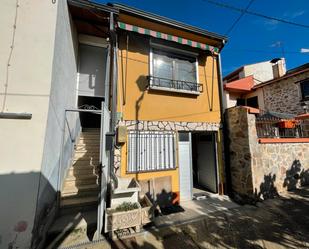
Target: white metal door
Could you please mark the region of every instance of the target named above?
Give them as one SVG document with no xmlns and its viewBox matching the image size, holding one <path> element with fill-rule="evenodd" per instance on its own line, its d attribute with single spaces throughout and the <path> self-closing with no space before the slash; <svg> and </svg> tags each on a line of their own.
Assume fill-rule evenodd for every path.
<svg viewBox="0 0 309 249">
<path fill-rule="evenodd" d="M 190 141 L 179 141 L 179 174 L 180 194 L 180 201 L 184 201 L 193 199 L 192 198 L 192 167 L 191 148 Z"/>
</svg>

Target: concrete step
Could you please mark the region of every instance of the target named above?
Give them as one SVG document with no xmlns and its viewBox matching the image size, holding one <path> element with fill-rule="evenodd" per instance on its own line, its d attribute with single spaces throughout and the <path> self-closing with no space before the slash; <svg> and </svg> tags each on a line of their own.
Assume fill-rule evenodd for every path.
<svg viewBox="0 0 309 249">
<path fill-rule="evenodd" d="M 98 202 L 87 205 L 82 205 L 70 206 L 60 207 L 59 211 L 59 215 L 64 215 L 73 213 L 72 212 L 72 210 L 77 211 L 85 212 L 88 211 L 97 210 L 98 206 Z"/>
<path fill-rule="evenodd" d="M 87 153 L 75 153 L 74 156 L 73 160 L 87 160 L 98 161 L 99 159 L 99 153 L 91 153 L 85 152 Z"/>
<path fill-rule="evenodd" d="M 75 160 L 73 158 L 72 162 L 72 166 L 70 167 L 94 167 L 99 165 L 99 160 L 95 160 L 92 158 L 93 159 L 85 158 L 82 158 Z"/>
<path fill-rule="evenodd" d="M 99 132 L 100 130 L 100 128 L 82 128 L 82 133 L 85 132 Z"/>
<path fill-rule="evenodd" d="M 77 192 L 73 193 L 72 190 L 65 192 L 61 192 L 61 199 L 66 200 L 64 199 L 71 198 L 76 198 L 93 197 L 98 197 L 99 193 L 98 188 L 90 190 L 79 191 L 81 190 L 78 188 L 77 187 Z"/>
<path fill-rule="evenodd" d="M 65 186 L 62 191 L 61 194 L 61 196 L 78 195 L 86 195 L 93 192 L 98 193 L 99 191 L 99 185 L 97 184 L 90 184 L 88 185 L 83 185 L 76 187 L 78 186 Z"/>
<path fill-rule="evenodd" d="M 96 224 L 97 220 L 97 211 L 95 210 L 83 212 L 79 211 L 75 209 L 72 209 L 70 214 L 62 215 L 56 218 L 56 219 L 53 224 L 49 230 L 49 233 L 53 233 L 62 232 L 65 230 L 63 229 L 70 230 L 77 229 L 86 227 L 92 224 Z M 68 225 L 68 224 L 73 224 L 69 226 Z"/>
<path fill-rule="evenodd" d="M 51 227 L 48 232 L 47 238 L 47 242 L 44 248 L 48 249 L 61 248 L 75 248 L 79 244 L 90 242 L 96 230 L 97 220 L 97 208 L 87 211 L 80 211 L 76 209 L 66 209 L 67 213 L 60 216 L 56 219 Z"/>
<path fill-rule="evenodd" d="M 60 203 L 60 208 L 73 208 L 77 207 L 90 206 L 97 205 L 98 201 L 98 197 L 96 196 L 85 196 L 79 197 L 81 196 L 74 196 L 76 197 L 71 197 L 61 198 Z"/>
<path fill-rule="evenodd" d="M 98 173 L 98 169 L 97 167 L 93 167 L 90 166 L 86 167 L 70 167 L 68 171 L 68 176 L 74 176 L 76 177 L 80 175 L 97 175 Z"/>
<path fill-rule="evenodd" d="M 99 133 L 95 134 L 97 133 L 84 133 L 80 134 L 80 139 L 84 139 L 95 140 L 100 140 L 100 135 Z"/>
<path fill-rule="evenodd" d="M 85 150 L 90 151 L 94 151 L 98 150 L 98 151 L 100 150 L 100 146 L 99 143 L 97 144 L 76 144 L 75 149 L 77 151 L 81 151 Z"/>
<path fill-rule="evenodd" d="M 79 188 L 80 186 L 84 185 L 88 185 L 97 184 L 97 177 L 92 177 L 92 176 L 88 178 L 78 179 L 74 178 L 76 177 L 69 177 L 65 179 L 64 184 L 64 188 L 66 187 L 70 187 L 75 186 Z"/>
<path fill-rule="evenodd" d="M 89 154 L 93 155 L 92 154 L 96 155 L 100 153 L 100 148 L 98 147 L 96 148 L 79 148 L 75 149 L 75 154 Z"/>
<path fill-rule="evenodd" d="M 89 174 L 82 175 L 84 174 L 80 175 L 68 175 L 65 180 L 66 182 L 69 181 L 78 181 L 90 179 L 95 179 L 95 181 L 98 177 L 97 175 L 91 174 L 87 175 Z"/>
<path fill-rule="evenodd" d="M 100 166 L 99 165 L 99 161 L 95 161 L 91 160 L 87 159 L 89 160 L 72 160 L 72 166 L 70 167 L 77 168 L 81 168 L 86 167 L 84 168 L 90 167 L 92 168 Z"/>
</svg>

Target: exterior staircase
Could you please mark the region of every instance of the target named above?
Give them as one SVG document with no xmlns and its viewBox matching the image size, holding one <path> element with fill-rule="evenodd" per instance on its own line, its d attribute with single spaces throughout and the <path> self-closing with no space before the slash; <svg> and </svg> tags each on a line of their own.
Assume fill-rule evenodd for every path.
<svg viewBox="0 0 309 249">
<path fill-rule="evenodd" d="M 100 129 L 87 129 L 81 133 L 79 141 L 75 147 L 75 154 L 71 166 L 68 171 L 67 176 L 64 182 L 63 189 L 61 193 L 60 210 L 62 213 L 71 208 L 83 210 L 88 209 L 92 207 L 97 208 L 99 190 L 98 179 L 98 173 L 100 142 Z"/>
<path fill-rule="evenodd" d="M 91 231 L 96 229 L 99 186 L 98 179 L 99 181 L 98 173 L 100 146 L 100 129 L 89 128 L 87 129 L 83 129 L 78 142 L 75 146 L 75 151 L 71 166 L 68 170 L 67 175 L 64 181 L 61 193 L 59 214 L 49 231 L 47 244 L 49 248 L 69 246 L 89 241 L 89 234 Z"/>
</svg>

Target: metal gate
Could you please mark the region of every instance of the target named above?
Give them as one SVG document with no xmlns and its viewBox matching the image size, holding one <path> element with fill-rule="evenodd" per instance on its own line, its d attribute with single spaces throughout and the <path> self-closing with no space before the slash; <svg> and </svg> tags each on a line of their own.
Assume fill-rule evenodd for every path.
<svg viewBox="0 0 309 249">
<path fill-rule="evenodd" d="M 65 109 L 64 127 L 64 131 L 62 141 L 62 146 L 60 158 L 61 158 L 60 167 L 58 173 L 58 191 L 61 191 L 61 187 L 64 180 L 65 173 L 68 168 L 69 162 L 73 154 L 75 141 L 79 134 L 81 130 L 80 124 L 74 123 L 74 127 L 70 127 L 68 116 L 68 113 L 90 113 L 101 116 L 100 121 L 100 143 L 99 166 L 99 178 L 100 190 L 98 198 L 97 219 L 97 230 L 95 234 L 95 239 L 101 239 L 102 235 L 102 229 L 104 224 L 104 220 L 106 205 L 106 196 L 109 173 L 109 168 L 110 152 L 106 148 L 106 135 L 110 130 L 110 119 L 111 117 L 110 112 L 104 102 L 101 103 L 101 110 L 93 106 L 85 105 L 81 106 L 76 109 Z M 67 139 L 69 142 L 71 153 L 63 153 L 68 149 L 68 145 Z M 67 134 L 65 134 L 65 130 L 69 130 Z M 70 159 L 68 155 L 65 154 L 70 154 Z M 75 117 L 76 121 L 79 119 Z M 58 198 L 58 203 L 60 201 Z"/>
<path fill-rule="evenodd" d="M 100 173 L 100 189 L 98 209 L 97 226 L 97 239 L 101 239 L 102 231 L 104 223 L 104 219 L 106 208 L 106 197 L 109 174 L 109 160 L 110 155 L 106 147 L 106 133 L 110 131 L 110 112 L 103 102 L 102 103 L 101 121 L 100 142 L 100 168 L 101 166 Z"/>
</svg>

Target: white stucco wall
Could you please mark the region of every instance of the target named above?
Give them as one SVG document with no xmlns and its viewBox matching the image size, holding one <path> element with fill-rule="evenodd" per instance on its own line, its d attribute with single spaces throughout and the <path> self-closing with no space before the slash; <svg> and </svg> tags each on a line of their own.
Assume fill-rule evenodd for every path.
<svg viewBox="0 0 309 249">
<path fill-rule="evenodd" d="M 258 84 L 262 82 L 270 80 L 274 78 L 273 66 L 274 64 L 269 61 L 264 61 L 266 62 L 262 62 L 244 66 L 243 72 L 245 77 L 252 75 L 256 79 L 254 84 Z M 285 59 L 281 57 L 281 60 L 277 62 L 278 66 L 280 67 L 280 71 L 284 74 L 286 72 L 286 68 Z"/>
<path fill-rule="evenodd" d="M 0 111 L 2 110 L 5 93 L 5 85 L 8 84 L 4 112 L 15 112 L 19 113 L 26 112 L 32 114 L 32 120 L 0 119 L 0 151 L 1 155 L 0 166 L 0 198 L 1 202 L 0 223 L 0 248 L 8 248 L 10 242 L 15 243 L 13 248 L 30 248 L 31 235 L 35 213 L 43 151 L 50 97 L 54 51 L 55 34 L 56 26 L 57 6 L 61 0 L 54 4 L 50 1 L 26 0 L 20 0 L 18 9 L 14 0 L 2 0 L 0 12 Z M 13 29 L 15 17 L 16 23 L 15 41 L 12 45 Z M 11 52 L 11 58 L 9 67 L 6 66 Z"/>
<path fill-rule="evenodd" d="M 76 30 L 74 24 L 71 20 L 66 1 L 60 0 L 58 6 L 56 29 L 55 43 L 52 70 L 51 87 L 49 102 L 48 114 L 42 163 L 40 187 L 38 205 L 36 214 L 40 221 L 48 209 L 55 204 L 56 192 L 60 190 L 61 184 L 58 180 L 59 171 L 63 173 L 69 164 L 74 145 L 69 135 L 69 128 L 74 139 L 80 128 L 79 122 L 78 113 L 67 113 L 66 117 L 67 123 L 64 122 L 65 116 L 65 109 L 72 109 L 76 107 L 77 69 L 77 60 L 78 42 Z M 63 131 L 65 131 L 64 136 L 64 145 L 62 148 Z"/>
<path fill-rule="evenodd" d="M 237 102 L 237 98 L 240 98 L 240 94 L 234 93 L 229 93 L 229 92 L 224 90 L 223 99 L 223 105 L 224 109 L 225 109 L 236 106 Z"/>
</svg>

